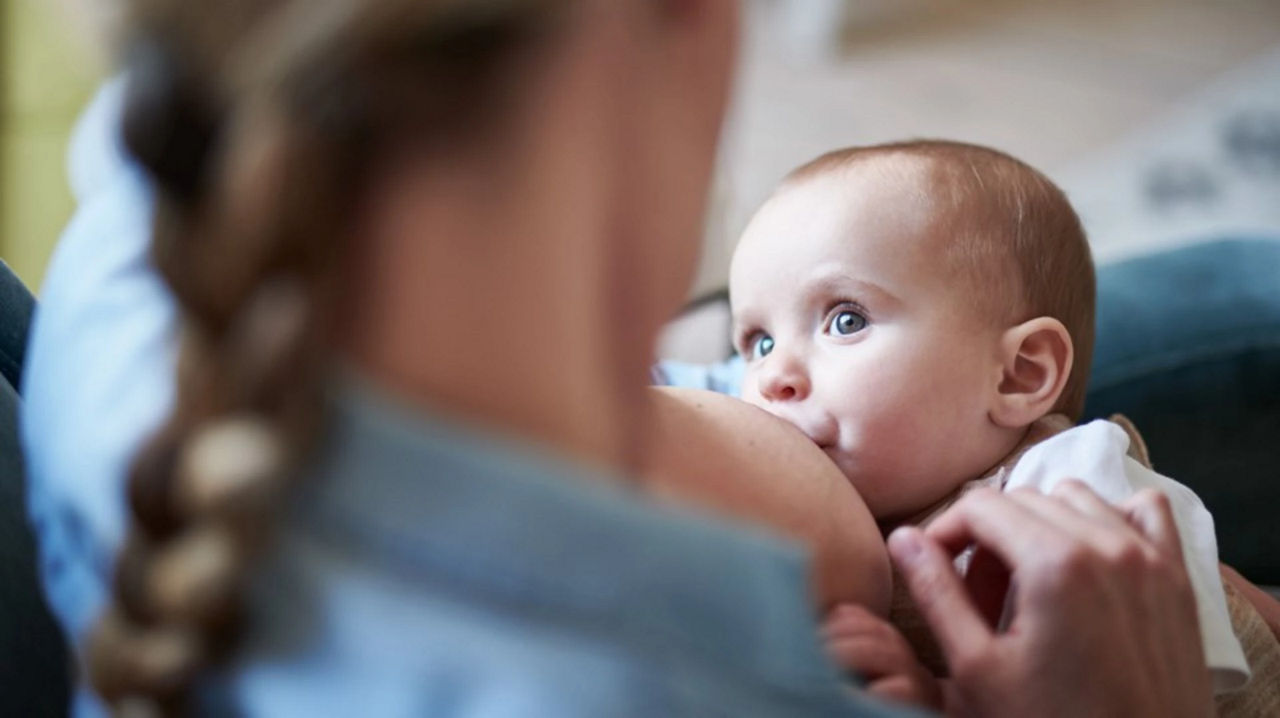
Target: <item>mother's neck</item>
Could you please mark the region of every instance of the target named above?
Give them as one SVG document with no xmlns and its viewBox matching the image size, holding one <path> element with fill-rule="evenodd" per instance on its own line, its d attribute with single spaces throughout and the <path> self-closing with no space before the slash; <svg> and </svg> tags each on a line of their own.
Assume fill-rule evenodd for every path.
<svg viewBox="0 0 1280 718">
<path fill-rule="evenodd" d="M 627 464 L 636 441 L 636 417 L 656 321 L 644 317 L 616 316 L 610 311 L 615 293 L 602 277 L 610 266 L 612 212 L 619 191 L 609 179 L 617 173 L 592 122 L 567 121 L 536 129 L 565 136 L 542 137 L 535 147 L 579 147 L 577 152 L 491 152 L 445 171 L 436 163 L 406 163 L 403 170 L 387 172 L 372 193 L 361 234 L 353 244 L 348 319 L 340 334 L 344 352 L 373 379 L 404 398 L 534 439 L 576 456 L 610 466 Z"/>
</svg>

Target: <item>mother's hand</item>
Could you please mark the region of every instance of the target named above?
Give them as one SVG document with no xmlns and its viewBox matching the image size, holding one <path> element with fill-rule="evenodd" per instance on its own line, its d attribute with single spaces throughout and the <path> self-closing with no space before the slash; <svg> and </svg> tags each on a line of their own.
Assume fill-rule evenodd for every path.
<svg viewBox="0 0 1280 718">
<path fill-rule="evenodd" d="M 973 491 L 924 530 L 900 529 L 889 538 L 889 551 L 945 653 L 953 680 L 947 700 L 948 712 L 981 715 L 1064 715 L 1203 716 L 1212 714 L 1210 678 L 1203 655 L 1195 605 L 1183 562 L 1178 534 L 1165 496 L 1152 492 L 1142 492 L 1117 509 L 1106 504 L 1079 482 L 1064 482 L 1052 497 L 1034 493 Z M 997 632 L 979 613 L 953 567 L 950 557 L 972 543 L 1007 568 L 1014 590 L 1012 619 L 1005 630 Z"/>
</svg>

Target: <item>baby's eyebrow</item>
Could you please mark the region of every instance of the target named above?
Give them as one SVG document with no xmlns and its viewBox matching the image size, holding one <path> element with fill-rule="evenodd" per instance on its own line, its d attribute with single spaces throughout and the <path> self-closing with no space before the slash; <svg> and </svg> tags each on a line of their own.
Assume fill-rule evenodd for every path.
<svg viewBox="0 0 1280 718">
<path fill-rule="evenodd" d="M 754 307 L 744 308 L 739 304 L 737 305 L 731 305 L 730 314 L 731 330 L 736 331 L 743 326 L 759 323 L 758 313 Z"/>
<path fill-rule="evenodd" d="M 853 289 L 860 294 L 868 295 L 879 303 L 888 304 L 898 303 L 898 299 L 894 294 L 873 281 L 857 278 L 841 267 L 827 270 L 816 272 L 813 278 L 806 283 L 806 292 L 829 292 L 842 290 Z"/>
<path fill-rule="evenodd" d="M 761 328 L 761 320 L 751 311 L 731 313 L 730 320 L 729 334 L 730 340 L 736 348 L 748 339 L 748 333 L 752 333 Z"/>
</svg>

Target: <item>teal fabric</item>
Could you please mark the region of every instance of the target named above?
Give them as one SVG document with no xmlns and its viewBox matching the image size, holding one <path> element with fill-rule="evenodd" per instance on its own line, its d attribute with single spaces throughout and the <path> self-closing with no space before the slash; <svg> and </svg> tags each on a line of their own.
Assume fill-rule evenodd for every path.
<svg viewBox="0 0 1280 718">
<path fill-rule="evenodd" d="M 1085 418 L 1104 417 L 1119 411 L 1132 419 L 1146 440 L 1155 468 L 1195 490 L 1215 518 L 1221 559 L 1255 582 L 1280 587 L 1280 435 L 1280 238 L 1230 238 L 1099 267 L 1097 337 L 1094 363 Z"/>
</svg>

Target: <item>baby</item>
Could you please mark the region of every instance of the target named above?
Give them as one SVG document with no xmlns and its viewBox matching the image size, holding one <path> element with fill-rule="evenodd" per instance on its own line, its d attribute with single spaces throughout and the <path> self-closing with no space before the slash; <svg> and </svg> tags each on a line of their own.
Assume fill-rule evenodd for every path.
<svg viewBox="0 0 1280 718">
<path fill-rule="evenodd" d="M 750 222 L 732 260 L 730 287 L 736 347 L 746 361 L 741 398 L 794 424 L 827 454 L 859 492 L 884 531 L 904 523 L 921 523 L 980 482 L 1004 489 L 1026 485 L 1046 492 L 1062 476 L 1085 478 L 1104 499 L 1119 501 L 1146 485 L 1161 489 L 1172 499 L 1200 612 L 1207 661 L 1221 690 L 1239 687 L 1250 672 L 1233 632 L 1218 568 L 1212 520 L 1192 493 L 1125 454 L 1141 452 L 1122 428 L 1107 421 L 1070 428 L 1081 415 L 1093 344 L 1095 280 L 1090 253 L 1079 219 L 1060 190 L 1042 174 L 1004 153 L 959 142 L 919 141 L 830 152 L 792 172 Z M 866 612 L 848 608 L 828 620 L 828 639 L 837 655 L 889 695 L 937 706 L 941 695 L 931 676 L 943 672 L 907 606 L 898 605 L 891 617 L 897 629 Z"/>
<path fill-rule="evenodd" d="M 1093 341 L 1094 271 L 1080 222 L 1060 191 L 1034 169 L 995 151 L 955 143 L 921 142 L 837 151 L 795 170 L 752 220 L 734 254 L 730 283 L 736 346 L 747 362 L 741 397 L 797 425 L 840 466 L 883 525 L 908 520 L 947 498 L 964 482 L 981 476 L 1021 443 L 1031 423 L 1052 412 L 1080 416 Z"/>
</svg>

